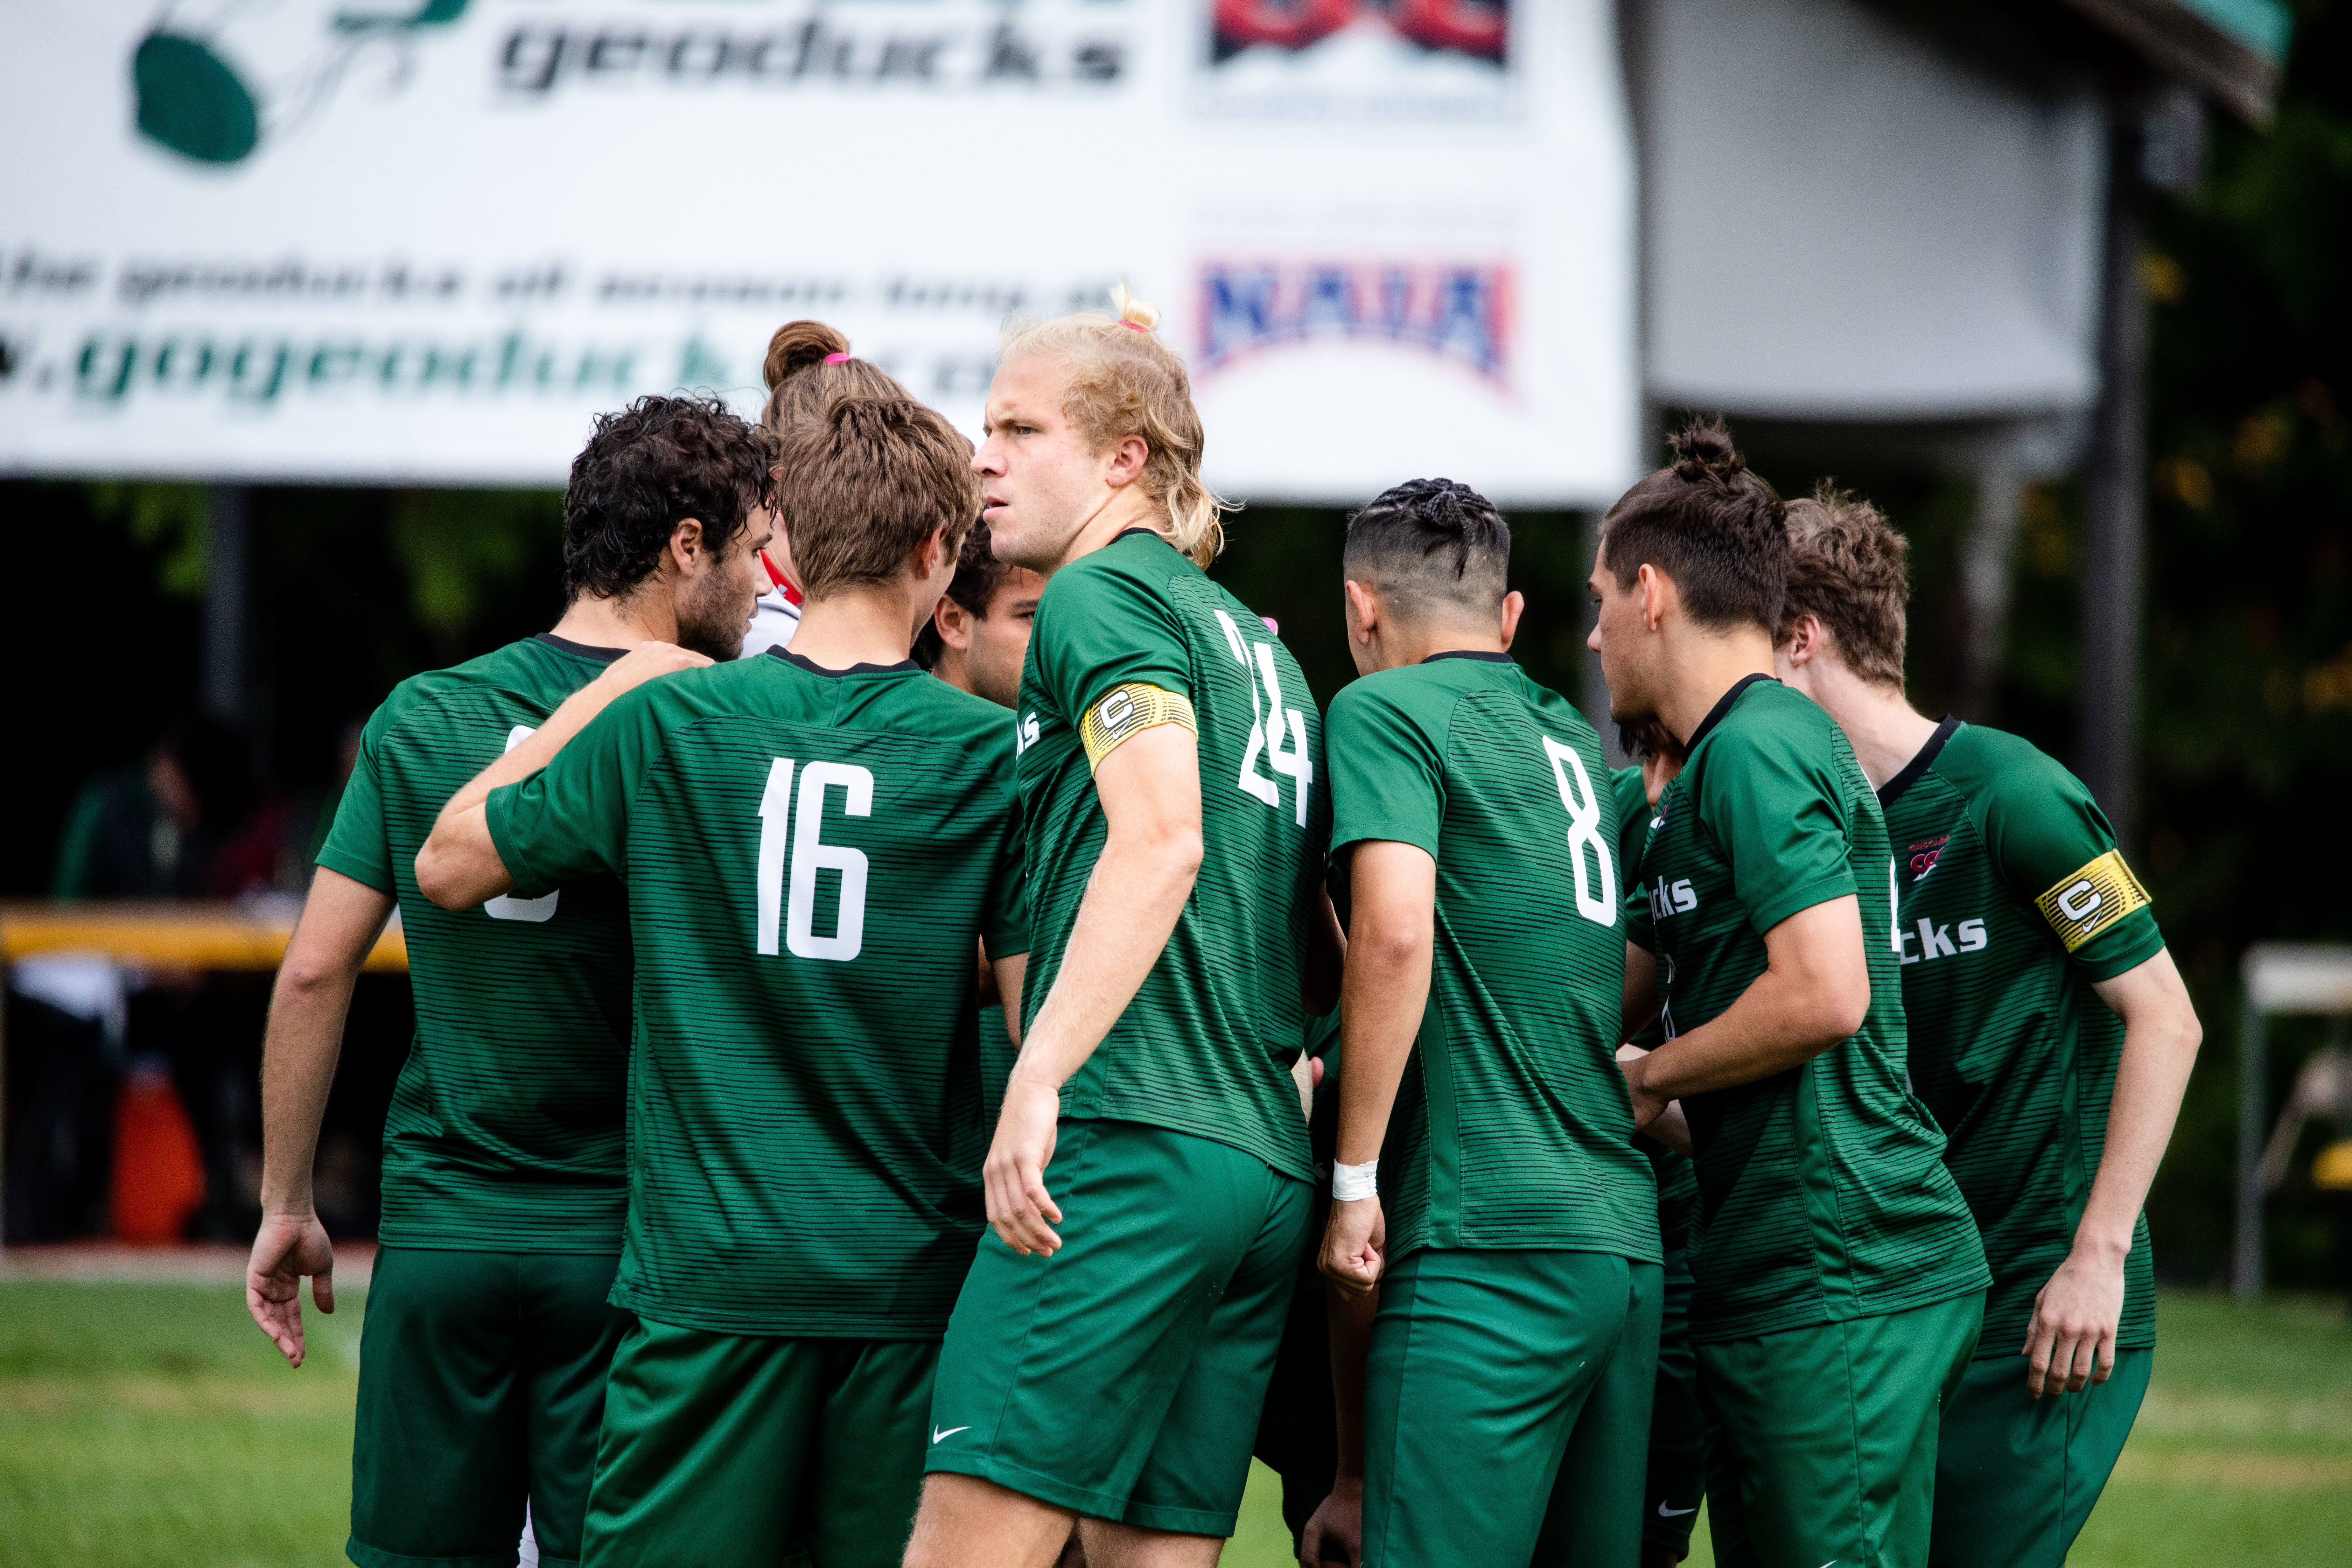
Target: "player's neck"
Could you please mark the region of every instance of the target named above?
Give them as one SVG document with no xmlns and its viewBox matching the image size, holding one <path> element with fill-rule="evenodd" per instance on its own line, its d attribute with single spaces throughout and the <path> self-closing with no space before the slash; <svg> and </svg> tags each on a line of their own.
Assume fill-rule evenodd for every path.
<svg viewBox="0 0 2352 1568">
<path fill-rule="evenodd" d="M 1368 672 L 1386 670 L 1422 663 L 1441 654 L 1453 653 L 1505 654 L 1508 649 L 1495 628 L 1477 629 L 1423 624 L 1381 626 L 1369 650 L 1371 657 Z"/>
<path fill-rule="evenodd" d="M 844 670 L 858 665 L 891 666 L 908 659 L 912 638 L 914 584 L 902 577 L 885 583 L 845 587 L 803 600 L 802 617 L 790 644 L 791 653 L 824 669 Z"/>
<path fill-rule="evenodd" d="M 930 671 L 933 675 L 960 690 L 976 695 L 976 689 L 971 681 L 964 650 L 942 643 Z"/>
<path fill-rule="evenodd" d="M 1817 700 L 1846 734 L 1863 771 L 1874 788 L 1882 787 L 1909 763 L 1932 739 L 1939 723 L 1916 711 L 1900 689 L 1865 680 L 1830 659 L 1820 659 L 1811 684 Z"/>
<path fill-rule="evenodd" d="M 583 646 L 627 649 L 646 641 L 675 642 L 678 631 L 675 605 L 667 584 L 657 577 L 644 581 L 634 594 L 600 597 L 583 594 L 574 598 L 551 634 Z"/>
<path fill-rule="evenodd" d="M 1722 698 L 1748 675 L 1773 675 L 1770 635 L 1759 626 L 1740 626 L 1723 631 L 1699 627 L 1684 619 L 1668 630 L 1666 689 L 1657 706 L 1657 716 L 1672 734 L 1686 744 Z"/>
<path fill-rule="evenodd" d="M 1111 492 L 1104 505 L 1076 531 L 1059 561 L 1043 574 L 1049 578 L 1053 572 L 1111 543 L 1123 533 L 1138 528 L 1165 534 L 1167 519 L 1134 484 Z"/>
</svg>

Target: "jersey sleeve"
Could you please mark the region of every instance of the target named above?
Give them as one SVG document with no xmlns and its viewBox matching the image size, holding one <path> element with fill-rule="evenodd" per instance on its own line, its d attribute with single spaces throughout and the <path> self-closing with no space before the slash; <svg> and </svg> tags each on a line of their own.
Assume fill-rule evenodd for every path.
<svg viewBox="0 0 2352 1568">
<path fill-rule="evenodd" d="M 492 790 L 485 805 L 488 829 L 520 898 L 540 897 L 570 882 L 602 874 L 623 875 L 625 869 L 630 802 L 660 742 L 653 682 L 618 698 L 566 744 L 544 768 L 517 783 Z"/>
<path fill-rule="evenodd" d="M 1739 751 L 1717 750 L 1703 771 L 1699 790 L 1700 818 L 1722 847 L 1732 869 L 1734 887 L 1754 931 L 1760 937 L 1782 921 L 1806 909 L 1859 892 L 1850 866 L 1851 838 L 1837 773 L 1818 732 L 1810 727 L 1752 725 Z"/>
<path fill-rule="evenodd" d="M 2164 945 L 2147 895 L 2120 854 L 2108 821 L 2082 781 L 2044 755 L 2009 758 L 1990 772 L 1976 802 L 1980 834 L 1996 868 L 2013 892 L 2032 906 L 2077 965 L 2094 981 L 2113 978 L 2154 956 Z"/>
<path fill-rule="evenodd" d="M 327 837 L 317 857 L 317 864 L 385 894 L 396 896 L 397 889 L 383 811 L 379 755 L 385 728 L 381 712 L 364 728 L 352 775 L 344 786 Z"/>
<path fill-rule="evenodd" d="M 1092 766 L 1125 740 L 1147 729 L 1171 722 L 1196 730 L 1190 655 L 1171 603 L 1123 571 L 1085 568 L 1083 562 L 1042 601 L 1033 633 L 1035 666 L 1041 682 L 1080 735 Z"/>
<path fill-rule="evenodd" d="M 1329 851 L 1334 855 L 1363 839 L 1408 843 L 1437 857 L 1444 806 L 1443 742 L 1430 734 L 1415 716 L 1381 689 L 1385 683 L 1378 677 L 1346 687 L 1332 703 L 1325 722 L 1324 745 L 1333 816 Z"/>
</svg>

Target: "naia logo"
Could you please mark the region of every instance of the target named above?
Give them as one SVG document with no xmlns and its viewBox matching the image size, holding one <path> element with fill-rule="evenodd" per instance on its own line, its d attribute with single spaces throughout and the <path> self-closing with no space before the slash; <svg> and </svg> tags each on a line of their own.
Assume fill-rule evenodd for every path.
<svg viewBox="0 0 2352 1568">
<path fill-rule="evenodd" d="M 1381 28 L 1425 51 L 1451 51 L 1499 63 L 1506 56 L 1508 39 L 1508 0 L 1215 0 L 1213 16 L 1214 58 L 1220 60 L 1248 47 L 1265 46 L 1291 52 L 1305 49 L 1330 36 L 1354 28 Z"/>
<path fill-rule="evenodd" d="M 1924 880 L 1936 868 L 1949 839 L 1948 834 L 1910 845 L 1908 851 L 1910 868 L 1915 884 Z"/>
<path fill-rule="evenodd" d="M 1328 339 L 1366 340 L 1411 345 L 1464 363 L 1498 383 L 1507 379 L 1512 326 L 1513 277 L 1509 268 L 1499 265 L 1420 265 L 1381 263 L 1210 263 L 1203 268 L 1202 367 L 1213 370 L 1255 352 Z"/>
</svg>

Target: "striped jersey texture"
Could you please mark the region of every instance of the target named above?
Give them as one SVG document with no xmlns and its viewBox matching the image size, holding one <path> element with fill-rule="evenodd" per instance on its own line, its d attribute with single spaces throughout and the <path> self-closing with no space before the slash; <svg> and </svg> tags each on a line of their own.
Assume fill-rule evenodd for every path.
<svg viewBox="0 0 2352 1568">
<path fill-rule="evenodd" d="M 828 673 L 783 650 L 651 680 L 617 700 L 538 774 L 490 795 L 489 831 L 522 893 L 600 871 L 624 878 L 635 942 L 635 1030 L 629 1097 L 629 1208 L 614 1302 L 658 1322 L 723 1332 L 872 1339 L 929 1338 L 943 1332 L 983 1220 L 978 1166 L 984 1151 L 973 956 L 976 937 L 997 957 L 1026 950 L 1008 714 L 907 664 Z"/>
<path fill-rule="evenodd" d="M 2014 1356 L 2023 1343 L 2035 1296 L 2066 1257 L 2100 1163 L 2124 1026 L 2090 988 L 2153 957 L 2164 945 L 2153 914 L 2115 853 L 2114 833 L 2085 786 L 2025 740 L 1948 718 L 1923 752 L 1880 792 L 1895 854 L 1895 910 L 1885 943 L 1901 966 L 1914 1084 L 1947 1133 L 1946 1161 L 1975 1215 L 1993 1274 L 1979 1356 Z M 2117 1344 L 2130 1349 L 2154 1344 L 2152 1261 L 2145 1216 L 2140 1217 L 2125 1263 L 2126 1294 Z"/>
<path fill-rule="evenodd" d="M 1615 801 L 1594 730 L 1563 698 L 1532 681 L 1507 655 L 1442 654 L 1419 664 L 1364 676 L 1338 694 L 1326 721 L 1333 807 L 1333 887 L 1346 906 L 1351 847 L 1370 839 L 1415 845 L 1436 861 L 1434 938 L 1430 994 L 1389 1123 L 1380 1172 L 1390 1257 L 1402 1258 L 1417 1247 L 1577 1249 L 1661 1262 L 1655 1182 L 1633 1139 L 1631 1102 L 1615 1059 L 1624 956 Z"/>
<path fill-rule="evenodd" d="M 1228 1143 L 1300 1180 L 1313 1179 L 1307 1141 L 1289 1069 L 1307 1025 L 1300 987 L 1330 822 L 1319 713 L 1295 658 L 1265 624 L 1160 536 L 1138 529 L 1054 573 L 1037 611 L 1021 686 L 1019 777 L 1034 938 L 1023 1003 L 1030 1021 L 1052 988 L 1107 833 L 1081 730 L 1117 731 L 1139 684 L 1186 700 L 1198 740 L 1204 857 L 1195 887 L 1159 961 L 1091 1058 L 1062 1089 L 1063 1116 L 1131 1121 Z"/>
<path fill-rule="evenodd" d="M 1685 1098 L 1702 1200 L 1691 1250 L 1693 1340 L 1723 1340 L 1900 1311 L 1984 1289 L 1990 1279 L 1969 1209 L 1942 1162 L 1943 1140 L 1926 1107 L 1907 1090 L 1901 967 L 1883 941 L 1866 941 L 1872 998 L 1860 1031 L 1801 1066 L 1750 1083 Z M 1760 675 L 1736 686 L 1693 734 L 1685 767 L 1662 795 L 1641 869 L 1648 898 L 1629 911 L 1629 938 L 1657 955 L 1667 1040 L 1726 1011 L 1766 967 L 1765 932 L 1792 914 L 1839 897 L 1858 894 L 1864 934 L 1887 931 L 1892 866 L 1881 809 L 1842 731 L 1811 700 Z"/>
<path fill-rule="evenodd" d="M 609 876 L 586 876 L 531 902 L 506 898 L 459 913 L 440 910 L 418 892 L 413 862 L 446 799 L 620 655 L 542 637 L 514 643 L 460 667 L 418 675 L 396 687 L 365 726 L 356 763 L 317 863 L 397 898 L 406 942 L 416 1025 L 385 1121 L 379 1237 L 390 1245 L 461 1250 L 611 1253 L 619 1247 L 625 1202 L 624 1097 L 629 1023 L 630 942 L 622 892 Z"/>
</svg>

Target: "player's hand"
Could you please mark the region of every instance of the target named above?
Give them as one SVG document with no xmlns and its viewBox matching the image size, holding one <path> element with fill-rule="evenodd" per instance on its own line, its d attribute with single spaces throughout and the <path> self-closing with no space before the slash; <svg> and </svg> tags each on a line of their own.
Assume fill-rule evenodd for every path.
<svg viewBox="0 0 2352 1568">
<path fill-rule="evenodd" d="M 669 643 L 650 640 L 639 643 L 606 668 L 592 685 L 601 688 L 604 701 L 657 677 L 687 669 L 710 665 L 713 661 L 706 656 Z"/>
<path fill-rule="evenodd" d="M 2107 1259 L 2074 1250 L 2037 1294 L 2022 1352 L 2029 1358 L 2026 1380 L 2029 1395 L 2037 1399 L 2046 1393 L 2080 1391 L 2089 1384 L 2106 1382 L 2112 1374 L 2125 1289 L 2122 1254 Z"/>
<path fill-rule="evenodd" d="M 247 1309 L 257 1324 L 274 1341 L 291 1366 L 299 1368 L 306 1356 L 300 1309 L 300 1280 L 306 1275 L 312 1278 L 312 1299 L 321 1313 L 334 1311 L 331 1275 L 334 1258 L 331 1242 L 316 1215 L 265 1214 L 249 1258 L 247 1282 Z"/>
<path fill-rule="evenodd" d="M 1645 1087 L 1643 1070 L 1650 1053 L 1630 1045 L 1621 1045 L 1616 1054 L 1621 1071 L 1624 1077 L 1632 1102 L 1636 1133 L 1646 1131 L 1665 1110 L 1671 1100 Z"/>
<path fill-rule="evenodd" d="M 1024 1079 L 1016 1072 L 1006 1090 L 998 1125 L 983 1167 L 983 1184 L 988 1218 L 1004 1243 L 1022 1255 L 1051 1255 L 1062 1243 L 1053 1226 L 1064 1217 L 1045 1186 L 1042 1173 L 1053 1156 L 1057 1138 L 1059 1106 L 1058 1089 L 1034 1079 Z"/>
<path fill-rule="evenodd" d="M 1358 1200 L 1333 1200 L 1318 1266 L 1342 1293 L 1352 1298 L 1364 1298 L 1376 1288 L 1384 1264 L 1385 1218 L 1378 1195 Z"/>
<path fill-rule="evenodd" d="M 1322 1500 L 1302 1531 L 1297 1559 L 1307 1568 L 1328 1563 L 1342 1563 L 1352 1565 L 1360 1562 L 1362 1528 L 1362 1480 L 1359 1478 L 1341 1477 L 1335 1479 L 1332 1492 Z"/>
</svg>

